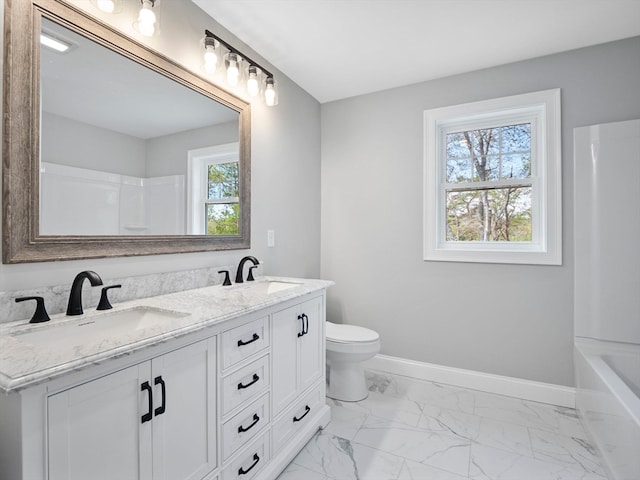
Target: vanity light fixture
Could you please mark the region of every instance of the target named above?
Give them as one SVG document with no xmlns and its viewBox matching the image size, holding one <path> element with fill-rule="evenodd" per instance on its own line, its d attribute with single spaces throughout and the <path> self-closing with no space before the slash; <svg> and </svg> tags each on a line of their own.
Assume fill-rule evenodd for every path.
<svg viewBox="0 0 640 480">
<path fill-rule="evenodd" d="M 43 32 L 41 32 L 40 37 L 40 43 L 45 46 L 57 52 L 62 53 L 66 52 L 71 46 L 71 45 L 61 40 Z"/>
<path fill-rule="evenodd" d="M 212 76 L 216 73 L 218 57 L 224 52 L 224 67 L 227 83 L 234 87 L 244 82 L 249 97 L 257 97 L 262 90 L 266 106 L 273 106 L 277 104 L 277 94 L 275 80 L 273 74 L 253 60 L 208 30 L 205 30 L 205 36 L 201 44 L 204 48 L 204 69 L 207 74 Z"/>
<path fill-rule="evenodd" d="M 153 7 L 155 6 L 156 0 L 141 0 L 142 6 L 138 14 L 137 21 L 133 24 L 140 34 L 150 37 L 154 35 L 156 28 L 157 20 Z"/>
</svg>

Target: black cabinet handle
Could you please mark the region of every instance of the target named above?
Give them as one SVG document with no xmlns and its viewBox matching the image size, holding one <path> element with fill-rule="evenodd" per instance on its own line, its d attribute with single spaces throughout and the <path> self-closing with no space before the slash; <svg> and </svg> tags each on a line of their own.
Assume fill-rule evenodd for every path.
<svg viewBox="0 0 640 480">
<path fill-rule="evenodd" d="M 154 385 L 156 385 L 160 384 L 161 386 L 162 397 L 161 404 L 160 406 L 156 408 L 154 412 L 156 416 L 163 414 L 165 412 L 166 402 L 166 387 L 165 382 L 160 375 L 154 379 Z"/>
<path fill-rule="evenodd" d="M 256 333 L 254 333 L 251 340 L 246 341 L 240 340 L 237 341 L 237 346 L 239 347 L 243 346 L 248 345 L 256 341 L 260 338 L 258 334 Z"/>
<path fill-rule="evenodd" d="M 298 337 L 301 337 L 307 334 L 308 334 L 308 317 L 305 313 L 298 315 L 298 320 L 301 320 L 302 324 L 302 332 L 298 332 Z"/>
<path fill-rule="evenodd" d="M 246 384 L 238 383 L 237 388 L 239 390 L 247 388 L 254 384 L 261 379 L 260 378 L 256 373 L 254 373 L 252 379 L 253 380 Z"/>
<path fill-rule="evenodd" d="M 293 422 L 297 422 L 301 421 L 310 411 L 311 409 L 307 404 L 305 407 L 305 412 L 302 416 L 298 417 L 293 416 Z"/>
<path fill-rule="evenodd" d="M 260 458 L 256 452 L 253 457 L 254 462 L 253 463 L 247 470 L 245 470 L 241 467 L 238 471 L 238 475 L 244 475 L 248 473 L 257 465 L 260 460 Z"/>
<path fill-rule="evenodd" d="M 243 433 L 248 431 L 252 428 L 260 421 L 260 417 L 256 414 L 254 414 L 253 417 L 253 421 L 249 426 L 245 427 L 241 425 L 238 428 L 238 433 Z"/>
<path fill-rule="evenodd" d="M 153 396 L 152 389 L 148 382 L 145 381 L 141 386 L 141 391 L 148 391 L 148 412 L 141 417 L 141 423 L 144 423 L 152 419 L 153 401 Z"/>
</svg>

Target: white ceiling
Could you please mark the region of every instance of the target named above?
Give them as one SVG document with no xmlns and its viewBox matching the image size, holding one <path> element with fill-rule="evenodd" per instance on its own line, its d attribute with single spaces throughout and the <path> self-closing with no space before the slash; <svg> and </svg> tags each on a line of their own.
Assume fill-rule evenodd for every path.
<svg viewBox="0 0 640 480">
<path fill-rule="evenodd" d="M 61 54 L 43 47 L 41 53 L 42 110 L 80 122 L 143 139 L 147 139 L 238 120 L 238 113 L 203 95 L 120 55 L 48 19 L 43 19 L 42 31 L 71 45 L 68 52 Z"/>
<path fill-rule="evenodd" d="M 640 35 L 640 0 L 193 0 L 197 5 L 322 103 L 381 90 L 634 36 Z"/>
</svg>

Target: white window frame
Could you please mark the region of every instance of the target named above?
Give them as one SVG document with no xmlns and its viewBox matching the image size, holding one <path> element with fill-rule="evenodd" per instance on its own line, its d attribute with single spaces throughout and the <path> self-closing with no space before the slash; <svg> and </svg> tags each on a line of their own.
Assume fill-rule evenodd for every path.
<svg viewBox="0 0 640 480">
<path fill-rule="evenodd" d="M 562 265 L 562 225 L 560 88 L 428 110 L 424 114 L 425 137 L 424 178 L 424 261 L 443 261 L 528 264 Z M 532 242 L 493 241 L 489 242 L 447 241 L 446 236 L 446 203 L 445 196 L 446 174 L 446 134 L 456 131 L 463 131 L 522 123 L 531 123 L 532 170 L 530 179 L 532 187 Z"/>
<path fill-rule="evenodd" d="M 187 200 L 187 234 L 206 235 L 205 209 L 208 203 L 214 203 L 207 198 L 208 186 L 208 169 L 209 165 L 235 162 L 239 162 L 239 144 L 236 142 L 197 149 L 188 151 Z M 219 203 L 239 203 L 239 197 L 221 198 Z"/>
</svg>

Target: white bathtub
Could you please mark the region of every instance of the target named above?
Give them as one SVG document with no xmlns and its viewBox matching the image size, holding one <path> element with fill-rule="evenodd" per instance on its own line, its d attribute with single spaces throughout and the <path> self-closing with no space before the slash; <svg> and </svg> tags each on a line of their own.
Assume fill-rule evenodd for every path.
<svg viewBox="0 0 640 480">
<path fill-rule="evenodd" d="M 575 337 L 576 404 L 591 438 L 605 460 L 610 478 L 617 480 L 640 480 L 640 345 L 601 341 Z"/>
</svg>

